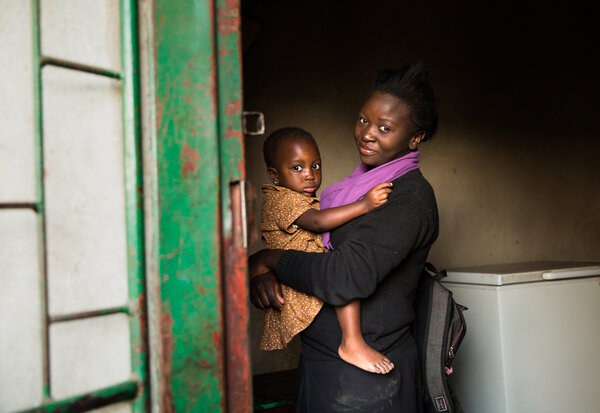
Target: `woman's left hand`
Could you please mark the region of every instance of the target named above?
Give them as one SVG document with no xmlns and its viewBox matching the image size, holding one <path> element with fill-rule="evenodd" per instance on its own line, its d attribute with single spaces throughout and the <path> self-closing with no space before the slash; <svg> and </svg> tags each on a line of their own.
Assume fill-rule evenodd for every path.
<svg viewBox="0 0 600 413">
<path fill-rule="evenodd" d="M 281 310 L 283 306 L 284 302 L 283 296 L 280 283 L 277 280 L 274 273 L 270 271 L 254 277 L 250 279 L 250 300 L 254 306 L 260 309 L 264 309 L 273 308 L 277 310 Z"/>
<path fill-rule="evenodd" d="M 274 308 L 280 311 L 284 303 L 281 287 L 274 273 L 277 262 L 283 251 L 274 249 L 263 249 L 249 256 L 248 264 L 248 268 L 250 279 L 250 298 L 253 305 L 260 309 Z"/>
</svg>

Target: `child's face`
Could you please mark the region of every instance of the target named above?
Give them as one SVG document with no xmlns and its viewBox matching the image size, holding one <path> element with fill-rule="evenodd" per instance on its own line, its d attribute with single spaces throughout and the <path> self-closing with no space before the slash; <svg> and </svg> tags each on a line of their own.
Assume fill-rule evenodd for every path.
<svg viewBox="0 0 600 413">
<path fill-rule="evenodd" d="M 268 172 L 271 179 L 276 184 L 290 189 L 308 196 L 314 196 L 321 184 L 321 161 L 319 151 L 315 143 L 307 139 L 289 139 L 282 142 L 277 149 L 276 154 L 276 168 L 269 167 Z"/>
</svg>

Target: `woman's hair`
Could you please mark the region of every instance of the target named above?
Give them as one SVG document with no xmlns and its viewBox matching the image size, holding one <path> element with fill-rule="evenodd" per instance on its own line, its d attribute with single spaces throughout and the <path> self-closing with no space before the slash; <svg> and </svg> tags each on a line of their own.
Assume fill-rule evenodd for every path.
<svg viewBox="0 0 600 413">
<path fill-rule="evenodd" d="M 380 72 L 377 77 L 374 85 L 368 95 L 378 92 L 391 95 L 397 97 L 409 106 L 411 110 L 410 118 L 416 128 L 415 132 L 424 131 L 425 135 L 422 141 L 427 141 L 433 136 L 437 128 L 438 119 L 437 104 L 430 81 L 429 75 L 420 62 L 408 64 L 400 69 L 386 69 Z"/>
<path fill-rule="evenodd" d="M 317 146 L 316 142 L 310 133 L 298 127 L 285 127 L 273 131 L 266 139 L 263 146 L 263 153 L 265 162 L 268 167 L 275 167 L 275 161 L 277 149 L 282 142 L 289 139 L 302 139 L 311 141 Z"/>
</svg>

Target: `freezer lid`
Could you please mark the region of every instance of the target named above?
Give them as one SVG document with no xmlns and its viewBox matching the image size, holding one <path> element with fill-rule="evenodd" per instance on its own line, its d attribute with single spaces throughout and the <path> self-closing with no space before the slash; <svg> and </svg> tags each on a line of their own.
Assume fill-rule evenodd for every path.
<svg viewBox="0 0 600 413">
<path fill-rule="evenodd" d="M 443 282 L 449 282 L 467 284 L 496 285 L 495 286 L 528 282 L 538 282 L 562 279 L 567 279 L 594 276 L 600 276 L 600 262 L 578 262 L 556 261 L 535 261 L 529 262 L 512 263 L 469 267 L 454 268 L 446 270 L 448 275 Z"/>
</svg>

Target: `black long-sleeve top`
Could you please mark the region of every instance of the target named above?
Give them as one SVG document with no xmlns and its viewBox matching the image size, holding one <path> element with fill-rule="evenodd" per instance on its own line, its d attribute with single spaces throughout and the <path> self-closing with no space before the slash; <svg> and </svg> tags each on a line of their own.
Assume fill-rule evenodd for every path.
<svg viewBox="0 0 600 413">
<path fill-rule="evenodd" d="M 352 221 L 332 231 L 331 240 L 334 249 L 326 253 L 309 253 L 291 250 L 285 251 L 277 263 L 276 274 L 280 281 L 300 291 L 317 297 L 326 303 L 312 323 L 302 334 L 303 342 L 326 351 L 331 351 L 337 358 L 337 349 L 341 341 L 341 333 L 334 306 L 341 306 L 355 298 L 361 298 L 361 326 L 366 342 L 379 351 L 385 352 L 401 343 L 409 329 L 414 317 L 412 305 L 419 276 L 422 271 L 429 251 L 438 234 L 438 215 L 434 192 L 419 170 L 414 170 L 393 181 L 393 190 L 387 203 Z"/>
</svg>

